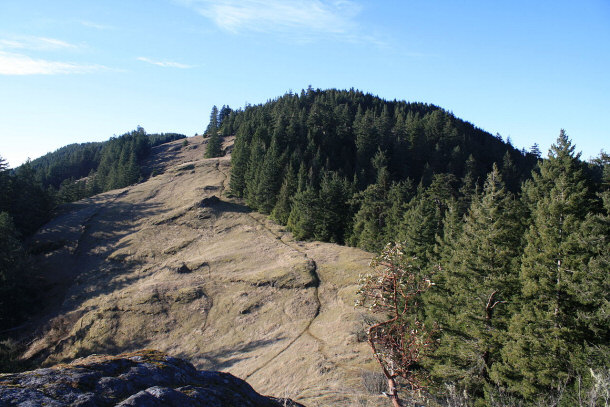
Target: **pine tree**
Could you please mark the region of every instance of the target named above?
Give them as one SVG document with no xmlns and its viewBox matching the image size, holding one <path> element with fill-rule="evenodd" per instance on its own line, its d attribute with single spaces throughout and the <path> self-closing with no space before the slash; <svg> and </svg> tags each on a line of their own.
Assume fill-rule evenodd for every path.
<svg viewBox="0 0 610 407">
<path fill-rule="evenodd" d="M 212 133 L 208 141 L 206 149 L 204 156 L 206 158 L 213 158 L 222 156 L 222 140 L 221 135 L 216 132 Z"/>
<path fill-rule="evenodd" d="M 386 217 L 383 241 L 390 242 L 397 242 L 401 223 L 407 205 L 413 196 L 414 188 L 410 179 L 398 182 L 392 182 L 387 195 L 387 199 L 389 206 L 386 211 Z"/>
<path fill-rule="evenodd" d="M 10 172 L 8 168 L 8 164 L 5 159 L 0 156 L 0 212 L 5 211 L 9 211 L 11 206 L 12 186 L 12 181 L 10 176 Z"/>
<path fill-rule="evenodd" d="M 285 174 L 275 207 L 271 213 L 271 216 L 280 223 L 286 225 L 291 211 L 292 203 L 292 198 L 297 190 L 297 180 L 291 163 Z"/>
<path fill-rule="evenodd" d="M 303 240 L 313 238 L 315 234 L 319 208 L 320 208 L 319 197 L 312 187 L 308 186 L 303 190 L 297 192 L 293 199 L 293 203 L 289 217 L 287 222 L 287 226 L 297 240 Z"/>
<path fill-rule="evenodd" d="M 319 213 L 316 222 L 314 237 L 317 240 L 339 243 L 343 243 L 347 226 L 351 219 L 352 214 L 347 203 L 348 198 L 353 194 L 350 184 L 343 179 L 335 172 L 330 173 L 325 172 L 322 177 L 319 194 Z"/>
<path fill-rule="evenodd" d="M 349 244 L 372 252 L 379 252 L 384 246 L 384 241 L 382 237 L 385 225 L 386 205 L 386 192 L 376 184 L 372 184 L 365 190 L 355 195 L 353 202 L 359 207 L 353 221 L 353 228 L 352 233 L 349 239 Z"/>
<path fill-rule="evenodd" d="M 17 230 L 24 235 L 28 235 L 34 232 L 47 221 L 51 208 L 51 203 L 40 182 L 36 178 L 36 174 L 29 160 L 24 164 L 17 168 L 11 182 L 12 186 L 12 190 L 11 207 L 9 211 L 12 217 Z"/>
<path fill-rule="evenodd" d="M 517 259 L 520 252 L 523 229 L 521 213 L 513 196 L 506 191 L 497 166 L 495 165 L 487 178 L 482 194 L 474 199 L 466 216 L 462 233 L 456 241 L 448 263 L 441 265 L 442 280 L 447 297 L 437 306 L 436 315 L 442 330 L 439 347 L 435 353 L 436 362 L 431 373 L 441 380 L 453 382 L 475 397 L 482 398 L 485 386 L 491 384 L 490 375 L 492 365 L 499 360 L 502 340 L 506 333 L 508 322 L 511 314 L 509 308 L 519 293 Z"/>
<path fill-rule="evenodd" d="M 222 139 L 219 133 L 219 125 L 218 116 L 219 118 L 218 108 L 214 105 L 211 112 L 210 117 L 210 121 L 208 125 L 205 133 L 209 138 L 206 150 L 204 156 L 205 158 L 209 158 L 220 157 L 222 154 Z"/>
<path fill-rule="evenodd" d="M 245 193 L 246 201 L 252 208 L 257 209 L 258 207 L 258 195 L 259 189 L 258 185 L 260 181 L 261 173 L 261 165 L 264 161 L 266 151 L 264 143 L 260 138 L 255 137 L 252 142 L 252 146 L 250 152 L 249 162 L 245 176 Z"/>
<path fill-rule="evenodd" d="M 368 186 L 365 190 L 355 195 L 352 203 L 359 207 L 353 221 L 354 226 L 349 241 L 350 244 L 373 252 L 378 252 L 385 246 L 386 242 L 385 232 L 387 227 L 386 220 L 389 208 L 391 204 L 388 199 L 389 179 L 389 175 L 386 164 L 387 162 L 383 153 L 379 150 L 373 159 L 373 165 L 377 173 L 377 182 Z"/>
<path fill-rule="evenodd" d="M 585 304 L 589 301 L 579 294 L 581 283 L 585 277 L 582 267 L 587 260 L 587 252 L 578 241 L 578 232 L 591 205 L 590 195 L 575 148 L 562 129 L 556 144 L 551 146 L 548 159 L 541 162 L 539 172 L 533 173 L 533 180 L 524 186 L 524 195 L 531 211 L 531 225 L 526 234 L 526 244 L 522 259 L 520 279 L 522 290 L 522 305 L 510 322 L 510 338 L 503 350 L 504 363 L 497 368 L 498 378 L 508 383 L 511 389 L 520 393 L 526 398 L 557 392 L 574 378 L 578 365 L 583 364 L 583 345 L 586 340 L 586 334 L 580 326 L 580 315 L 590 313 Z"/>
<path fill-rule="evenodd" d="M 248 129 L 245 127 L 241 127 L 236 138 L 233 150 L 231 156 L 231 167 L 230 188 L 232 193 L 238 197 L 244 197 L 246 189 L 246 174 L 248 170 L 248 164 L 250 160 L 250 145 L 247 137 L 248 135 Z"/>
<path fill-rule="evenodd" d="M 374 154 L 379 144 L 379 136 L 378 131 L 375 125 L 375 121 L 374 112 L 371 110 L 366 110 L 363 114 L 359 108 L 357 117 L 354 123 L 355 142 L 357 150 L 357 162 L 360 168 L 364 169 L 368 169 L 370 165 L 370 161 Z M 374 179 L 372 175 L 367 174 L 367 178 L 374 182 Z"/>
<path fill-rule="evenodd" d="M 423 269 L 430 264 L 435 255 L 435 247 L 438 237 L 443 235 L 443 220 L 449 203 L 454 197 L 456 193 L 454 187 L 456 180 L 451 174 L 439 174 L 434 176 L 432 183 L 427 189 L 420 183 L 416 196 L 410 202 L 404 215 L 398 240 L 404 243 L 405 254 L 416 257 Z"/>
<path fill-rule="evenodd" d="M 580 368 L 587 367 L 594 368 L 607 366 L 610 359 L 610 324 L 608 324 L 608 315 L 610 315 L 610 191 L 605 191 L 599 194 L 603 202 L 603 208 L 600 213 L 589 213 L 582 225 L 579 235 L 579 243 L 588 250 L 588 259 L 583 265 L 576 293 L 580 299 L 581 311 L 578 316 L 577 322 L 584 338 L 588 365 Z"/>
<path fill-rule="evenodd" d="M 274 139 L 265 154 L 264 160 L 260 168 L 260 175 L 257 183 L 255 196 L 249 199 L 255 203 L 257 209 L 263 213 L 270 213 L 276 204 L 277 194 L 281 186 L 281 169 L 283 165 L 284 158 L 280 154 L 279 148 L 277 143 Z"/>
<path fill-rule="evenodd" d="M 211 111 L 209 123 L 206 129 L 205 133 L 208 137 L 218 132 L 219 126 L 219 120 L 218 122 L 219 114 L 218 109 L 216 105 L 214 105 Z"/>
</svg>

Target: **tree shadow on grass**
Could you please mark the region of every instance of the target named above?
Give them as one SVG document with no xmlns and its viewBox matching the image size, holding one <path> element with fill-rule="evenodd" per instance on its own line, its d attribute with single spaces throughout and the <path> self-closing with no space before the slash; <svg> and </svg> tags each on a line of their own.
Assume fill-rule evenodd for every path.
<svg viewBox="0 0 610 407">
<path fill-rule="evenodd" d="M 273 339 L 265 339 L 257 340 L 231 347 L 225 347 L 193 356 L 182 353 L 177 355 L 178 357 L 190 359 L 191 363 L 199 368 L 210 370 L 225 370 L 242 361 L 249 359 L 248 353 L 260 348 L 273 345 L 286 338 L 281 337 Z"/>
<path fill-rule="evenodd" d="M 220 199 L 214 195 L 214 196 L 209 197 L 202 200 L 199 205 L 203 208 L 208 208 L 215 212 L 218 216 L 222 213 L 248 213 L 252 212 L 252 209 L 245 205 Z"/>
</svg>

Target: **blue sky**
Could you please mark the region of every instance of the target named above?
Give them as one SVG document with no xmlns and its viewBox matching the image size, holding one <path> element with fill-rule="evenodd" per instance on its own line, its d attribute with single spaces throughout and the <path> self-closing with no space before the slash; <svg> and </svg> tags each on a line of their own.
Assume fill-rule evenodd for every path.
<svg viewBox="0 0 610 407">
<path fill-rule="evenodd" d="M 539 144 L 544 154 L 563 127 L 586 159 L 610 148 L 610 0 L 498 1 L 411 0 L 395 1 L 351 0 L 70 0 L 0 0 L 0 153 L 12 167 L 73 142 L 101 141 L 142 126 L 149 132 L 179 132 L 190 136 L 205 129 L 212 105 L 242 107 L 247 103 L 255 104 L 304 88 L 356 88 L 384 98 L 433 103 L 491 133 L 509 137 L 518 148 Z"/>
</svg>

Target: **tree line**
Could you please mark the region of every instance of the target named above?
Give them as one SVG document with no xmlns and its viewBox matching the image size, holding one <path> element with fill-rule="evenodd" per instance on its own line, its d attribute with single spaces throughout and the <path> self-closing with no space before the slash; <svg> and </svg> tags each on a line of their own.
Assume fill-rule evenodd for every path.
<svg viewBox="0 0 610 407">
<path fill-rule="evenodd" d="M 34 172 L 34 176 L 57 204 L 72 202 L 94 194 L 129 185 L 139 181 L 144 175 L 140 167 L 141 160 L 148 156 L 152 147 L 168 142 L 185 138 L 183 134 L 171 133 L 149 134 L 141 127 L 117 137 L 113 137 L 104 142 L 92 143 L 72 144 L 29 162 Z"/>
</svg>

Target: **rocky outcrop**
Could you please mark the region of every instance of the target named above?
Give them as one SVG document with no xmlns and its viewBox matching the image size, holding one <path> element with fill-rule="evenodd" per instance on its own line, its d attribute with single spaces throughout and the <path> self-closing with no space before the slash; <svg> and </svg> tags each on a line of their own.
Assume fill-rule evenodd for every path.
<svg viewBox="0 0 610 407">
<path fill-rule="evenodd" d="M 259 406 L 264 407 L 303 406 L 290 400 L 266 397 L 256 393 L 248 383 L 228 373 L 196 370 L 191 364 L 181 359 L 175 358 L 158 351 L 145 350 L 116 356 L 101 356 L 95 355 L 66 364 L 22 373 L 0 374 L 0 405 L 5 406 L 110 406 L 174 406 L 178 407 L 199 406 Z"/>
</svg>

